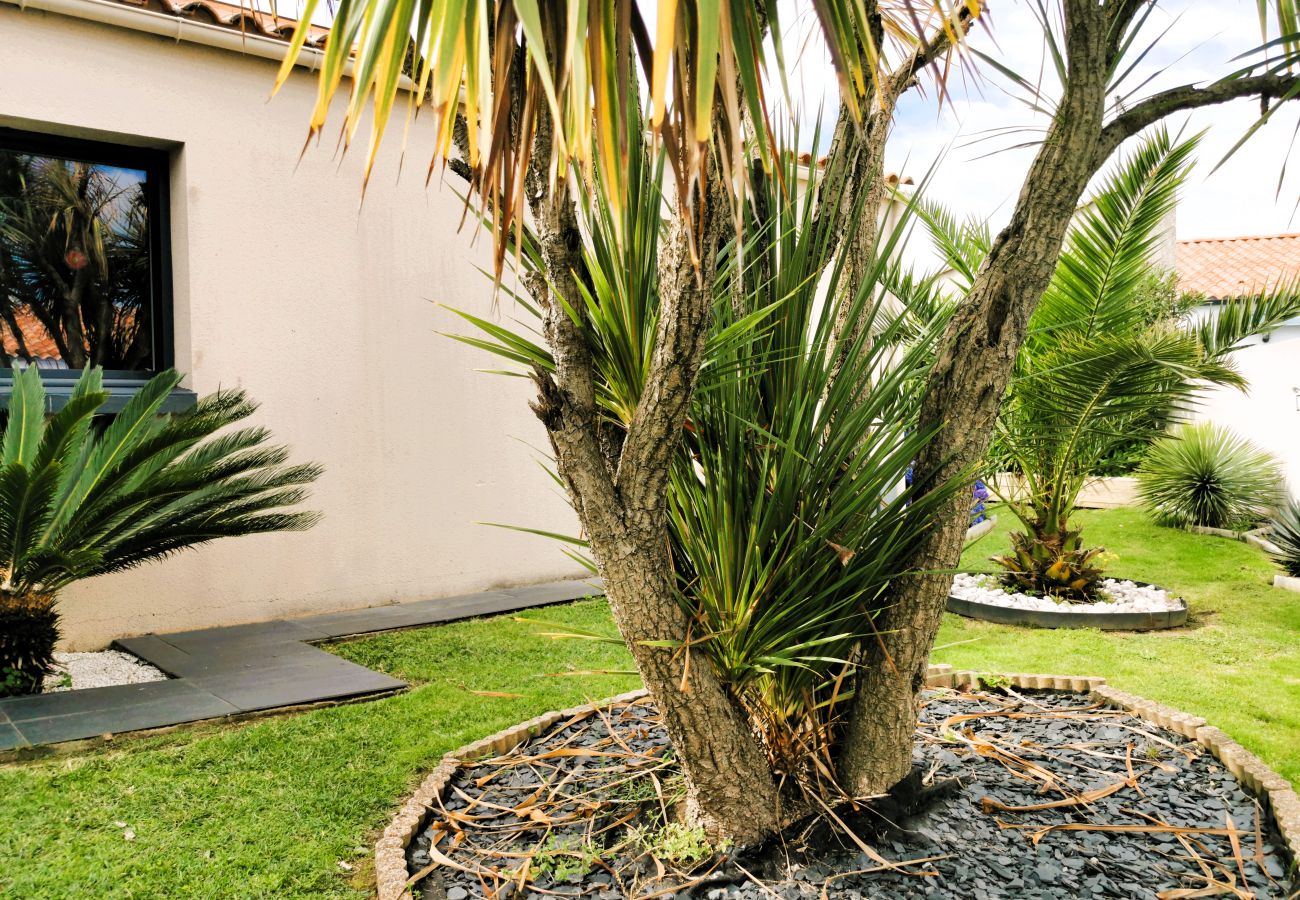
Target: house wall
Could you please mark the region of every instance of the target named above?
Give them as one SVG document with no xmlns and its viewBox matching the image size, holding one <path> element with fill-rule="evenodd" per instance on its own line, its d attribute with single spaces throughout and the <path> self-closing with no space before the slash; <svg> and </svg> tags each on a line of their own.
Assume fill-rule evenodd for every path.
<svg viewBox="0 0 1300 900">
<path fill-rule="evenodd" d="M 437 333 L 464 330 L 438 301 L 492 316 L 492 290 L 475 266 L 489 266 L 490 239 L 461 224 L 461 202 L 437 180 L 424 188 L 431 116 L 414 125 L 400 178 L 401 124 L 395 123 L 361 204 L 362 144 L 340 161 L 334 154 L 335 128 L 300 157 L 314 94 L 313 76 L 300 69 L 268 103 L 276 67 L 272 61 L 0 3 L 0 125 L 167 147 L 172 155 L 172 221 L 177 363 L 200 394 L 225 386 L 245 387 L 263 406 L 255 419 L 292 447 L 294 460 L 317 460 L 326 467 L 310 505 L 326 515 L 312 532 L 229 539 L 138 570 L 77 584 L 60 601 L 68 648 L 96 648 L 117 637 L 428 598 L 577 575 L 574 565 L 546 540 L 475 523 L 498 522 L 575 532 L 575 518 L 533 458 L 546 437 L 527 409 L 528 382 L 475 373 L 490 359 Z M 510 318 L 510 300 L 501 299 L 498 316 Z"/>
<path fill-rule="evenodd" d="M 1225 426 L 1277 456 L 1282 461 L 1291 495 L 1300 497 L 1300 400 L 1296 392 L 1300 387 L 1300 324 L 1292 324 L 1275 331 L 1267 342 L 1256 339 L 1232 355 L 1236 367 L 1249 384 L 1248 392 L 1227 388 L 1217 388 L 1203 393 L 1192 418 Z"/>
</svg>

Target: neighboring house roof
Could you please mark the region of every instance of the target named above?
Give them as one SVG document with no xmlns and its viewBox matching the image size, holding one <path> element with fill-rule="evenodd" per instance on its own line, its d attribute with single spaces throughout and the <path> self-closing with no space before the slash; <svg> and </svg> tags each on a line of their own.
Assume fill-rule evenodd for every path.
<svg viewBox="0 0 1300 900">
<path fill-rule="evenodd" d="M 239 3 L 227 3 L 216 0 L 120 0 L 112 0 L 123 5 L 174 16 L 180 18 L 228 28 L 248 34 L 276 39 L 289 40 L 298 24 L 297 20 L 257 10 Z M 305 46 L 321 49 L 329 34 L 329 28 L 312 25 Z"/>
<path fill-rule="evenodd" d="M 15 319 L 21 331 L 27 352 L 25 358 L 43 368 L 65 368 L 60 351 L 43 324 L 26 308 L 15 310 Z M 18 344 L 7 322 L 0 320 L 0 340 L 4 353 L 11 357 L 19 354 Z"/>
<path fill-rule="evenodd" d="M 1281 280 L 1300 277 L 1300 233 L 1268 236 L 1246 236 L 1230 238 L 1178 241 L 1176 247 L 1176 269 L 1180 291 L 1201 293 L 1214 300 L 1228 300 L 1254 294 L 1274 286 Z"/>
</svg>

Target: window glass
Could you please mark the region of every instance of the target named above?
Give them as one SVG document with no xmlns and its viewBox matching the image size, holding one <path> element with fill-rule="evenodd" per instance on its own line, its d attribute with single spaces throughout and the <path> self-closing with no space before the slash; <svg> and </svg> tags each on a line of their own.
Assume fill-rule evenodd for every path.
<svg viewBox="0 0 1300 900">
<path fill-rule="evenodd" d="M 154 173 L 143 163 L 138 169 L 124 159 L 100 159 L 69 142 L 51 143 L 49 153 L 30 138 L 23 141 L 0 141 L 0 360 L 4 367 L 34 365 L 44 369 L 80 369 L 94 364 L 111 371 L 150 373 L 163 365 L 155 336 L 159 260 L 151 229 L 156 226 Z"/>
</svg>

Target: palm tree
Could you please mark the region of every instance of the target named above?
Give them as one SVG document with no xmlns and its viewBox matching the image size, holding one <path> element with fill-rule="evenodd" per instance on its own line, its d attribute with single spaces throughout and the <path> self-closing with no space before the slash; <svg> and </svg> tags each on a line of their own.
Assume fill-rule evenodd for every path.
<svg viewBox="0 0 1300 900">
<path fill-rule="evenodd" d="M 134 567 L 222 537 L 308 528 L 318 520 L 316 513 L 285 511 L 307 497 L 306 488 L 322 471 L 314 464 L 286 466 L 287 449 L 265 445 L 270 433 L 257 426 L 216 433 L 247 419 L 257 408 L 240 390 L 223 390 L 205 398 L 184 414 L 159 417 L 158 409 L 182 376 L 170 369 L 147 382 L 105 428 L 94 417 L 108 399 L 100 368 L 86 368 L 63 409 L 47 417 L 43 385 L 37 368 L 13 369 L 13 387 L 0 448 L 0 694 L 40 692 L 58 637 L 57 596 L 71 582 Z"/>
<path fill-rule="evenodd" d="M 1080 211 L 1068 236 L 1052 279 L 1031 320 L 996 427 L 990 466 L 1020 476 L 1024 486 L 1004 499 L 1024 530 L 1012 534 L 1013 554 L 994 557 L 1019 589 L 1072 601 L 1095 600 L 1101 548 L 1087 547 L 1070 520 L 1079 494 L 1104 460 L 1126 445 L 1155 442 L 1207 384 L 1246 387 L 1229 358 L 1249 337 L 1269 331 L 1300 313 L 1300 285 L 1291 285 L 1225 306 L 1225 315 L 1212 325 L 1200 325 L 1176 314 L 1153 317 L 1147 291 L 1154 268 L 1153 253 L 1191 166 L 1199 136 L 1178 143 L 1163 129 L 1156 129 L 1107 176 L 1093 202 Z M 958 273 L 976 270 L 983 229 L 955 223 L 952 217 L 930 208 L 925 218 L 950 267 Z"/>
</svg>

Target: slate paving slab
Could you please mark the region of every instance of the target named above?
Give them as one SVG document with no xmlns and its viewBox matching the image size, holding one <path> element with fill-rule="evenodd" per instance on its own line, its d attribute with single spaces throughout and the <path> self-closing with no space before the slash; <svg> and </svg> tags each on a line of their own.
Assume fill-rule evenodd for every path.
<svg viewBox="0 0 1300 900">
<path fill-rule="evenodd" d="M 47 704 L 11 705 L 6 709 L 13 725 L 23 742 L 33 746 L 94 737 L 105 734 L 162 727 L 230 715 L 240 711 L 237 707 L 182 679 L 66 692 L 17 700 L 42 700 L 46 698 L 58 698 L 56 702 Z M 78 694 L 91 695 L 81 699 Z M 75 703 L 63 698 L 75 698 Z"/>
<path fill-rule="evenodd" d="M 113 644 L 173 676 L 165 681 L 0 699 L 0 751 L 160 727 L 277 708 L 385 694 L 406 688 L 406 683 L 328 653 L 313 644 L 348 636 L 441 623 L 578 599 L 600 593 L 598 582 L 568 581 L 283 620 L 118 639 Z"/>
</svg>

